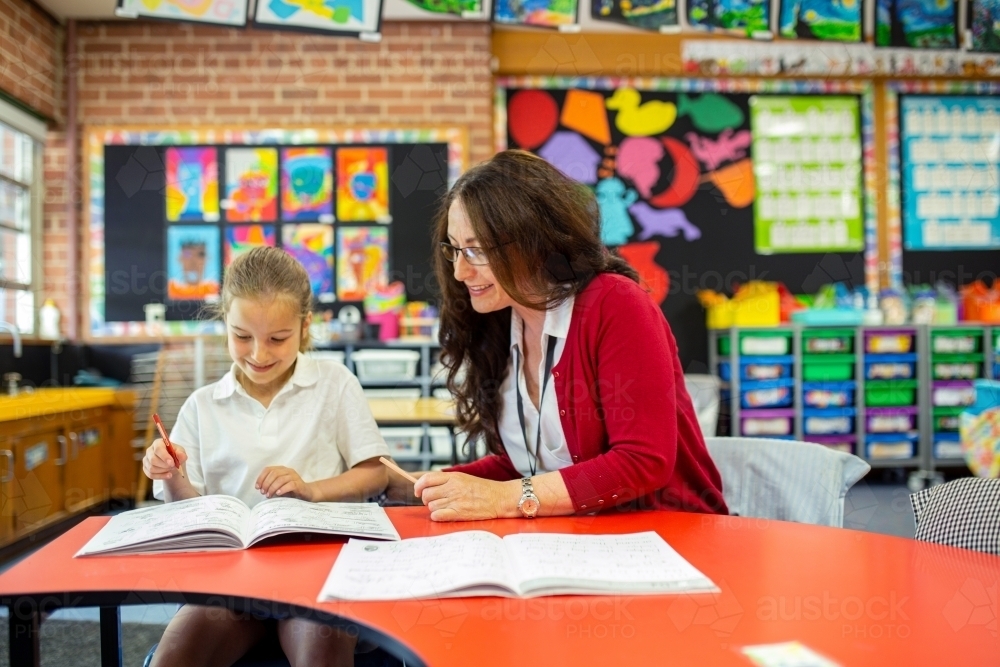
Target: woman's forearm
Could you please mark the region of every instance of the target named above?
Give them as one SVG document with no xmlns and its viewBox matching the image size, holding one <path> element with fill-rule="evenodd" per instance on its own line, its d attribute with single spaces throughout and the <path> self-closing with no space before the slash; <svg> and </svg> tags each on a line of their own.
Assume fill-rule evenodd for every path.
<svg viewBox="0 0 1000 667">
<path fill-rule="evenodd" d="M 539 500 L 539 509 L 538 516 L 561 516 L 573 514 L 575 510 L 567 488 L 561 474 L 557 471 L 538 475 L 531 478 L 533 491 Z M 499 516 L 505 518 L 518 518 L 522 516 L 517 507 L 522 494 L 522 483 L 520 479 L 500 483 L 504 489 L 499 510 Z"/>
<path fill-rule="evenodd" d="M 315 481 L 310 484 L 313 489 L 313 500 L 317 502 L 330 501 L 363 502 L 381 493 L 386 487 L 388 481 L 387 470 L 377 459 L 373 458 L 362 462 L 342 474 L 329 478 Z"/>
</svg>

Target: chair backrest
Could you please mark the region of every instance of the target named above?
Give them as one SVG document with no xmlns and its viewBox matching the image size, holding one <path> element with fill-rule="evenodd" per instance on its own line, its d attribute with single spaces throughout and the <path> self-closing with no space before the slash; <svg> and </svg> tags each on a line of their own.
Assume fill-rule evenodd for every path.
<svg viewBox="0 0 1000 667">
<path fill-rule="evenodd" d="M 915 539 L 1000 555 L 1000 479 L 964 478 L 923 490 L 910 496 L 916 526 Z"/>
<path fill-rule="evenodd" d="M 844 499 L 848 490 L 871 469 L 867 463 L 855 456 L 813 443 L 772 439 L 707 437 L 706 442 L 709 452 L 721 474 L 724 498 L 732 515 L 784 520 L 820 525 L 842 527 L 844 518 Z"/>
<path fill-rule="evenodd" d="M 685 374 L 684 378 L 687 391 L 691 399 L 704 437 L 711 437 L 716 435 L 720 397 L 720 379 L 712 375 L 702 374 Z"/>
</svg>

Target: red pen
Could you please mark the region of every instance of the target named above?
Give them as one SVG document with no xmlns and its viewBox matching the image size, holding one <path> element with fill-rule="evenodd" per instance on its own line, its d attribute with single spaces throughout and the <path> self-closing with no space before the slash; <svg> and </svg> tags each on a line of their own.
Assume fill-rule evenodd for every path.
<svg viewBox="0 0 1000 667">
<path fill-rule="evenodd" d="M 179 472 L 184 479 L 186 477 L 180 467 L 180 464 L 176 453 L 168 437 L 165 429 L 157 413 L 153 413 L 152 417 L 168 452 L 171 456 Z"/>
</svg>

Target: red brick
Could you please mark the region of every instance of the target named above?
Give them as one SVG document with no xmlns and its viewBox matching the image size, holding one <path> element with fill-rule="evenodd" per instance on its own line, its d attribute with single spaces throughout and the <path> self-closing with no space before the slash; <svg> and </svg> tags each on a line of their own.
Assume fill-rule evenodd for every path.
<svg viewBox="0 0 1000 667">
<path fill-rule="evenodd" d="M 396 100 L 404 98 L 404 91 L 397 89 L 369 89 L 367 92 L 368 99 L 375 100 Z"/>
<path fill-rule="evenodd" d="M 212 108 L 215 115 L 226 116 L 249 116 L 252 110 L 246 106 L 242 106 L 216 106 Z"/>
<path fill-rule="evenodd" d="M 142 92 L 138 92 L 134 90 L 128 89 L 115 90 L 113 89 L 105 89 L 104 93 L 105 99 L 109 101 L 128 100 L 142 100 Z"/>
<path fill-rule="evenodd" d="M 83 45 L 83 53 L 123 53 L 122 43 L 89 42 L 85 42 Z"/>
<path fill-rule="evenodd" d="M 318 91 L 314 89 L 301 88 L 297 89 L 283 89 L 280 96 L 284 99 L 314 99 L 318 98 Z"/>
<path fill-rule="evenodd" d="M 123 114 L 123 106 L 94 105 L 84 104 L 81 110 L 84 117 L 121 117 Z"/>
<path fill-rule="evenodd" d="M 208 112 L 208 106 L 179 106 L 173 105 L 169 107 L 169 113 L 176 117 L 194 117 L 203 118 L 207 116 Z"/>
<path fill-rule="evenodd" d="M 272 89 L 246 89 L 244 90 L 238 90 L 236 95 L 237 99 L 250 99 L 272 101 L 275 97 L 275 91 Z"/>
<path fill-rule="evenodd" d="M 379 114 L 381 108 L 377 105 L 365 104 L 346 104 L 344 107 L 344 113 L 348 115 L 366 115 L 373 116 Z"/>
<path fill-rule="evenodd" d="M 387 115 L 418 116 L 424 114 L 424 106 L 404 105 L 389 105 L 386 109 Z"/>
<path fill-rule="evenodd" d="M 145 120 L 143 117 L 165 116 L 166 111 L 164 106 L 147 105 L 145 106 L 132 106 L 128 107 L 128 115 L 132 117 L 137 121 Z M 108 113 L 103 115 L 111 116 L 112 114 Z"/>
<path fill-rule="evenodd" d="M 333 116 L 340 115 L 342 111 L 341 107 L 337 105 L 303 105 L 301 108 L 302 115 L 311 116 Z"/>
<path fill-rule="evenodd" d="M 251 43 L 244 41 L 230 43 L 226 42 L 220 42 L 215 45 L 215 51 L 227 53 L 251 53 L 253 50 Z"/>
<path fill-rule="evenodd" d="M 196 89 L 193 94 L 193 99 L 201 101 L 218 100 L 229 101 L 232 96 L 230 91 L 226 90 L 213 90 Z"/>
<path fill-rule="evenodd" d="M 274 105 L 270 106 L 258 106 L 258 114 L 262 116 L 289 116 L 294 114 L 295 108 L 294 106 L 286 105 L 277 106 Z"/>
<path fill-rule="evenodd" d="M 442 105 L 431 105 L 430 108 L 431 115 L 452 116 L 463 116 L 466 112 L 466 108 L 462 105 L 449 105 L 446 104 Z"/>
<path fill-rule="evenodd" d="M 134 42 L 128 44 L 127 52 L 132 53 L 157 54 L 167 54 L 167 47 L 166 43 Z"/>
</svg>

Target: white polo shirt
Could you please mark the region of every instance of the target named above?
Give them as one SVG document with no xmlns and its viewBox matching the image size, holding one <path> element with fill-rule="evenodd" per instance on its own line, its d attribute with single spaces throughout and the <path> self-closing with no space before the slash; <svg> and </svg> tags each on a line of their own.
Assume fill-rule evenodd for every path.
<svg viewBox="0 0 1000 667">
<path fill-rule="evenodd" d="M 557 338 L 553 366 L 560 360 L 568 335 L 575 299 L 571 296 L 558 306 L 546 311 L 541 344 L 542 358 L 537 368 L 529 369 L 524 368 L 524 355 L 521 349 L 524 323 L 520 316 L 512 308 L 511 323 L 511 353 L 508 371 L 501 387 L 502 406 L 499 424 L 500 436 L 512 464 L 524 476 L 531 475 L 529 463 L 534 462 L 538 424 L 541 417 L 541 444 L 535 474 L 558 470 L 573 464 L 572 455 L 569 451 L 559 414 L 559 408 L 553 381 L 550 376 L 540 407 L 541 416 L 529 397 L 525 380 L 525 372 L 535 373 L 541 391 L 545 359 L 549 337 Z M 517 410 L 517 396 L 518 386 L 522 394 L 527 442 L 522 431 Z M 520 372 L 515 379 L 515 357 L 520 354 Z"/>
<path fill-rule="evenodd" d="M 291 377 L 266 408 L 248 394 L 234 377 L 235 366 L 219 381 L 196 390 L 182 406 L 170 435 L 171 441 L 184 447 L 189 457 L 185 470 L 192 485 L 202 494 L 225 494 L 238 497 L 251 507 L 267 498 L 253 487 L 264 467 L 281 465 L 292 468 L 307 482 L 333 477 L 370 458 L 390 455 L 371 413 L 358 380 L 344 365 L 328 360 L 317 360 L 300 353 Z M 163 482 L 153 481 L 154 497 L 164 499 Z"/>
</svg>

